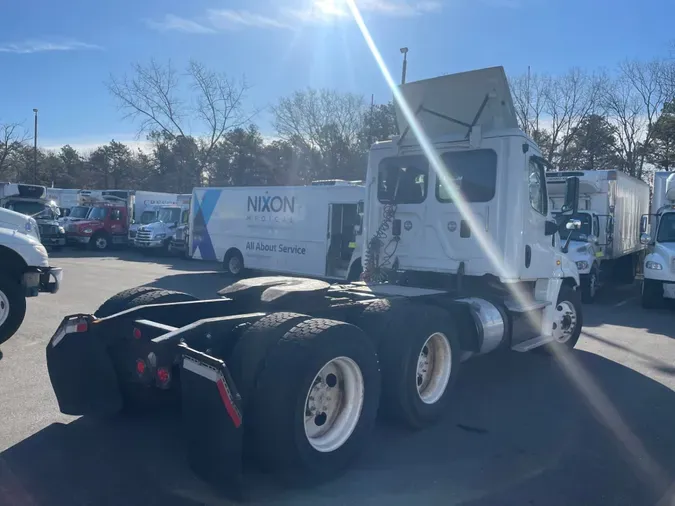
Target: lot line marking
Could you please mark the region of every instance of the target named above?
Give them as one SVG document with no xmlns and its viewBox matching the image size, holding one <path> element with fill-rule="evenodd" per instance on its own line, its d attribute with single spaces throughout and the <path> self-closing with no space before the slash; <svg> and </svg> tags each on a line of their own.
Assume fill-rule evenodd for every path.
<svg viewBox="0 0 675 506">
<path fill-rule="evenodd" d="M 620 307 L 636 299 L 636 297 L 630 297 L 626 299 L 615 304 L 614 307 Z"/>
</svg>

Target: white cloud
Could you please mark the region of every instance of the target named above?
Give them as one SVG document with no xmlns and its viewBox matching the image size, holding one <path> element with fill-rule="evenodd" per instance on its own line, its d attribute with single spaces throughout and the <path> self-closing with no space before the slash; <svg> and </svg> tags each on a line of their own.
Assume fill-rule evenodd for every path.
<svg viewBox="0 0 675 506">
<path fill-rule="evenodd" d="M 410 17 L 440 11 L 442 7 L 441 2 L 436 0 L 413 1 L 407 0 L 357 0 L 357 6 L 362 13 L 369 13 L 392 17 Z M 296 19 L 304 22 L 332 20 L 351 17 L 346 0 L 315 0 L 304 9 L 286 10 L 287 14 Z"/>
<path fill-rule="evenodd" d="M 69 145 L 80 153 L 80 155 L 87 155 L 102 146 L 110 143 L 111 139 L 124 144 L 133 150 L 139 149 L 145 153 L 152 153 L 153 142 L 142 140 L 136 140 L 131 136 L 106 136 L 99 139 L 93 138 L 77 138 L 68 140 L 64 139 L 46 139 L 41 143 L 40 148 L 49 151 L 59 151 L 64 145 Z"/>
<path fill-rule="evenodd" d="M 211 24 L 215 27 L 222 30 L 232 29 L 241 26 L 263 28 L 279 28 L 284 29 L 292 27 L 280 19 L 259 14 L 244 10 L 236 10 L 222 9 L 218 10 L 212 9 L 207 11 L 208 18 Z"/>
<path fill-rule="evenodd" d="M 196 21 L 184 18 L 171 14 L 167 14 L 162 21 L 147 21 L 148 26 L 159 31 L 178 31 L 186 33 L 199 34 L 204 34 L 215 33 L 214 29 Z"/>
<path fill-rule="evenodd" d="M 54 41 L 36 40 L 27 40 L 16 43 L 8 43 L 0 44 L 0 52 L 22 54 L 27 54 L 39 52 L 58 51 L 91 50 L 99 50 L 103 48 L 97 45 L 71 40 Z"/>
</svg>

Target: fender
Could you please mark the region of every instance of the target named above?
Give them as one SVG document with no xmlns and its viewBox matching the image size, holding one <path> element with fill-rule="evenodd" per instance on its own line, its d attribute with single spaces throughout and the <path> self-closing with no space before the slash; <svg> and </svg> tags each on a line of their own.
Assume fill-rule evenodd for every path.
<svg viewBox="0 0 675 506">
<path fill-rule="evenodd" d="M 6 228 L 0 228 L 0 246 L 5 246 L 19 255 L 29 267 L 49 267 L 49 261 L 47 252 L 40 242 L 33 237 L 15 230 L 11 230 Z"/>
</svg>

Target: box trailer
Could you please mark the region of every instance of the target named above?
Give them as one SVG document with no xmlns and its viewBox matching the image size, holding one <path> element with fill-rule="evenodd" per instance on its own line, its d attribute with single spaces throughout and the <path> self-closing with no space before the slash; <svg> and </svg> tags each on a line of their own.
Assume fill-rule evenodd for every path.
<svg viewBox="0 0 675 506">
<path fill-rule="evenodd" d="M 417 430 L 435 424 L 457 400 L 452 394 L 464 362 L 473 356 L 536 349 L 565 357 L 579 340 L 583 322 L 576 267 L 560 250 L 557 237 L 558 226 L 550 214 L 545 177 L 546 162 L 535 142 L 519 129 L 504 69 L 497 67 L 405 84 L 399 89 L 410 108 L 396 110 L 400 136 L 371 146 L 364 199 L 363 234 L 368 240 L 363 282 L 330 284 L 316 279 L 276 276 L 241 280 L 219 291 L 221 298 L 198 300 L 192 296 L 151 287 L 132 288 L 109 299 L 93 314 L 66 315 L 47 344 L 48 373 L 61 411 L 73 415 L 106 416 L 141 405 L 179 398 L 187 458 L 194 471 L 226 493 L 241 498 L 243 459 L 286 481 L 304 486 L 334 478 L 346 470 L 371 441 L 377 415 Z M 281 230 L 276 239 L 246 238 L 241 245 L 277 245 L 277 253 L 301 256 L 303 228 L 312 228 L 307 189 L 249 188 L 227 191 L 201 189 L 193 194 L 194 225 L 202 230 L 195 252 L 221 261 L 227 246 L 213 246 L 210 225 L 214 213 L 251 223 L 251 227 Z M 579 180 L 569 178 L 565 212 L 575 214 Z M 333 222 L 327 219 L 318 223 L 326 238 Z M 425 136 L 407 135 L 411 124 Z M 288 238 L 292 226 L 299 238 Z M 334 193 L 324 193 L 326 203 Z"/>
<path fill-rule="evenodd" d="M 336 184 L 329 184 L 289 187 L 252 187 L 194 188 L 190 218 L 190 250 L 192 258 L 222 262 L 226 272 L 239 277 L 246 269 L 342 280 L 356 280 L 361 272 L 361 209 L 365 195 L 365 186 L 350 184 Z"/>
<path fill-rule="evenodd" d="M 581 221 L 581 228 L 570 232 L 562 229 L 563 239 L 569 234 L 571 239 L 566 253 L 577 265 L 581 278 L 583 301 L 589 303 L 594 300 L 597 290 L 603 285 L 611 282 L 628 284 L 634 282 L 636 271 L 641 265 L 645 247 L 640 241 L 640 219 L 649 210 L 649 185 L 618 170 L 547 172 L 546 179 L 551 205 L 561 224 L 574 220 Z M 574 216 L 560 216 L 560 210 L 563 203 L 566 179 L 573 176 L 579 178 L 579 212 Z"/>
<path fill-rule="evenodd" d="M 654 182 L 651 211 L 650 216 L 643 216 L 641 241 L 647 248 L 647 253 L 644 260 L 644 275 L 642 285 L 642 305 L 646 308 L 654 308 L 660 306 L 665 299 L 675 300 L 675 173 L 662 171 L 654 173 Z"/>
</svg>

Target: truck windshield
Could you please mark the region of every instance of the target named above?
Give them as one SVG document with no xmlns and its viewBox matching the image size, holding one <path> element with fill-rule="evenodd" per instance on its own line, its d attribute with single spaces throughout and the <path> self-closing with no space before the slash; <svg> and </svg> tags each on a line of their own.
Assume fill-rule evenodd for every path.
<svg viewBox="0 0 675 506">
<path fill-rule="evenodd" d="M 675 213 L 667 213 L 662 215 L 659 221 L 659 225 L 657 237 L 657 242 L 663 243 L 668 242 L 675 242 Z"/>
<path fill-rule="evenodd" d="M 93 208 L 92 208 L 88 216 L 89 219 L 94 220 L 104 220 L 107 214 L 107 208 L 103 207 L 95 207 Z"/>
<path fill-rule="evenodd" d="M 44 203 L 28 201 L 15 201 L 10 203 L 8 207 L 16 212 L 37 218 L 46 219 L 54 219 L 54 214 L 49 206 L 45 205 Z"/>
<path fill-rule="evenodd" d="M 554 217 L 559 226 L 559 231 L 562 238 L 566 239 L 570 233 L 570 231 L 565 228 L 567 223 L 571 220 L 575 219 L 581 221 L 581 227 L 577 230 L 572 230 L 571 233 L 571 240 L 585 242 L 592 233 L 592 219 L 590 214 L 584 213 L 578 213 L 575 215 L 563 215 L 559 213 L 554 213 Z"/>
<path fill-rule="evenodd" d="M 71 210 L 69 215 L 67 216 L 74 218 L 86 218 L 89 212 L 90 208 L 85 206 L 76 206 L 71 209 Z"/>
<path fill-rule="evenodd" d="M 167 223 L 174 223 L 180 221 L 180 214 L 181 210 L 178 208 L 165 208 L 160 210 L 158 218 L 160 222 Z"/>
<path fill-rule="evenodd" d="M 146 225 L 152 223 L 156 220 L 157 216 L 157 212 L 155 211 L 143 211 L 140 218 L 140 222 L 142 225 Z"/>
</svg>

